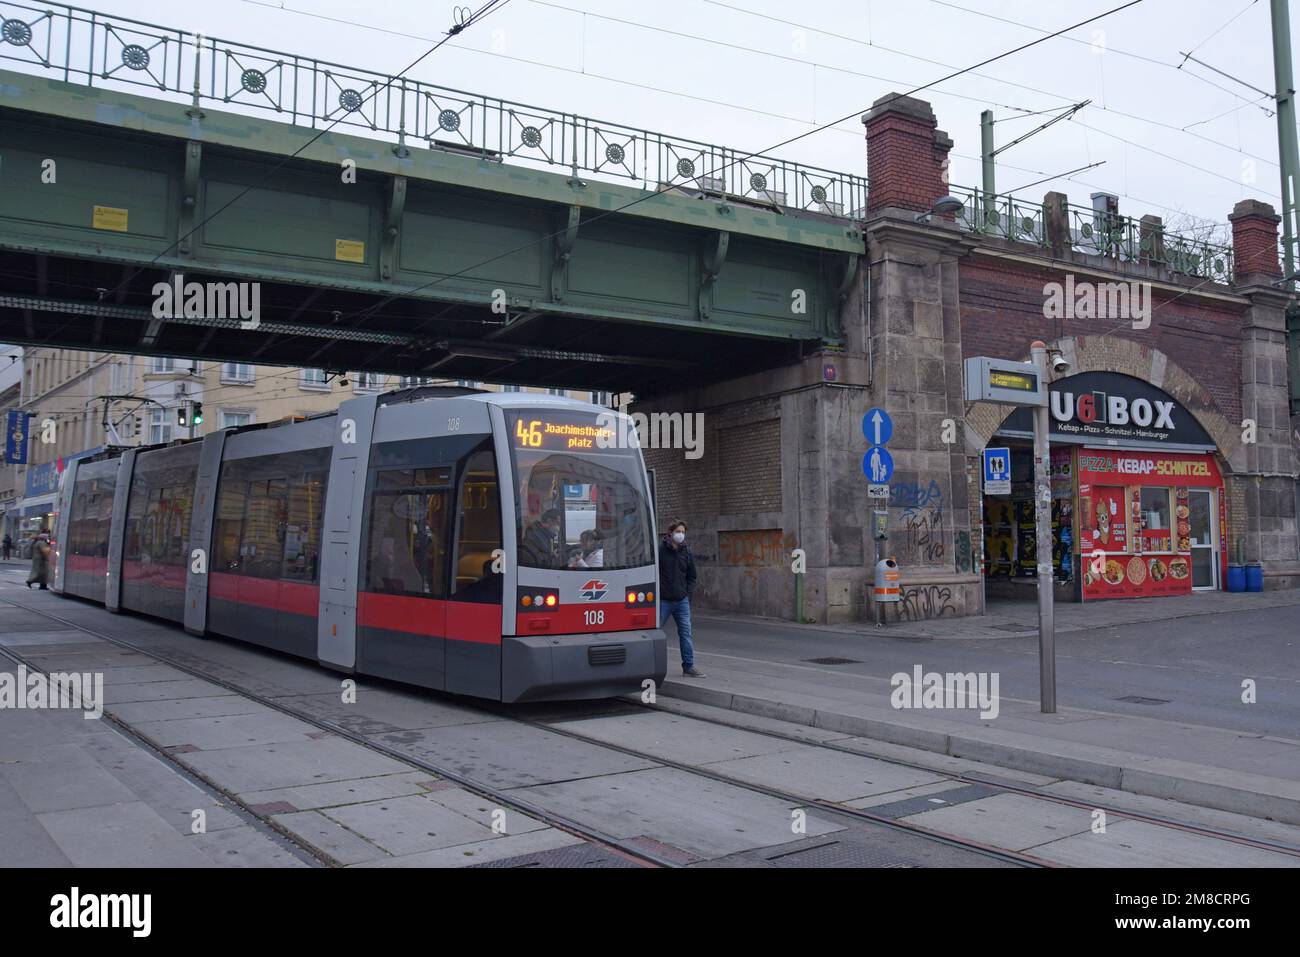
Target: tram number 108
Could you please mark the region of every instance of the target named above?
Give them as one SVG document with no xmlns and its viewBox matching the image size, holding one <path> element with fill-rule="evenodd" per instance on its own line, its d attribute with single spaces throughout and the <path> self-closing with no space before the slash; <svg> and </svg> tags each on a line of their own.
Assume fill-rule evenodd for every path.
<svg viewBox="0 0 1300 957">
<path fill-rule="evenodd" d="M 603 610 L 586 610 L 584 613 L 585 625 L 599 625 L 604 624 L 605 618 L 605 614 Z"/>
</svg>

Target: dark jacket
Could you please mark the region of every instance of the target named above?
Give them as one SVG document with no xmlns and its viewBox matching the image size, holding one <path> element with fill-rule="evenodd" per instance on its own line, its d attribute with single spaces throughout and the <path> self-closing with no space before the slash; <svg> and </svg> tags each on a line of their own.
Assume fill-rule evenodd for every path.
<svg viewBox="0 0 1300 957">
<path fill-rule="evenodd" d="M 695 563 L 687 543 L 675 547 L 669 537 L 665 536 L 660 542 L 658 559 L 660 582 L 660 598 L 669 601 L 678 601 L 691 596 L 697 580 Z"/>
</svg>

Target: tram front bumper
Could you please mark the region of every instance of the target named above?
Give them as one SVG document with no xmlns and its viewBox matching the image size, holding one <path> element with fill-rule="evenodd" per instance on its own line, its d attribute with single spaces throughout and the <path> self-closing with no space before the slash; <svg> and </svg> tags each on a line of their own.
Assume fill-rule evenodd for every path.
<svg viewBox="0 0 1300 957">
<path fill-rule="evenodd" d="M 510 702 L 603 698 L 641 690 L 646 679 L 653 679 L 657 685 L 662 684 L 667 668 L 666 636 L 661 629 L 635 631 L 539 636 L 505 636 L 502 646 L 502 701 Z"/>
</svg>

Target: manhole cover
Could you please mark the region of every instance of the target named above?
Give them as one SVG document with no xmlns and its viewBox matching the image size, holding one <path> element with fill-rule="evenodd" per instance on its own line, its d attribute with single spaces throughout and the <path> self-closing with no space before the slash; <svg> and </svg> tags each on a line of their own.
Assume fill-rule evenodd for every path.
<svg viewBox="0 0 1300 957">
<path fill-rule="evenodd" d="M 1160 705 L 1170 703 L 1170 699 L 1163 699 L 1139 696 L 1135 695 L 1131 695 L 1118 698 L 1114 700 L 1130 703 L 1145 705 Z"/>
<path fill-rule="evenodd" d="M 863 663 L 857 660 L 839 657 L 820 657 L 822 658 L 805 659 L 806 662 L 822 665 L 841 665 L 859 663 Z"/>
</svg>

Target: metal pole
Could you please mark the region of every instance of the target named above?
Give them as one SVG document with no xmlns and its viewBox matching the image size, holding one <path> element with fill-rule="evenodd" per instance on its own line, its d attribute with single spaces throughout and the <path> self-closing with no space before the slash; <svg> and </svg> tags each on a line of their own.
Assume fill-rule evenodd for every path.
<svg viewBox="0 0 1300 957">
<path fill-rule="evenodd" d="M 986 110 L 981 113 L 981 133 L 982 179 L 984 216 L 981 228 L 987 226 L 988 220 L 987 213 L 995 208 L 995 166 L 994 155 L 993 114 L 991 110 Z"/>
<path fill-rule="evenodd" d="M 1049 426 L 1049 409 L 1044 405 L 1034 407 L 1034 486 L 1036 529 L 1037 586 L 1039 610 L 1040 692 L 1040 711 L 1047 714 L 1056 713 L 1055 647 L 1051 515 L 1050 459 L 1048 434 Z M 1036 340 L 1031 345 L 1031 357 L 1043 384 L 1051 383 L 1045 342 Z"/>
<path fill-rule="evenodd" d="M 1295 273 L 1297 224 L 1296 219 L 1296 186 L 1300 176 L 1300 150 L 1297 146 L 1295 98 L 1292 63 L 1288 0 L 1271 0 L 1271 13 L 1281 177 L 1283 244 L 1283 276 L 1290 277 Z M 1253 271 L 1247 263 L 1247 271 Z"/>
</svg>

